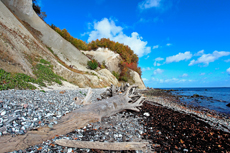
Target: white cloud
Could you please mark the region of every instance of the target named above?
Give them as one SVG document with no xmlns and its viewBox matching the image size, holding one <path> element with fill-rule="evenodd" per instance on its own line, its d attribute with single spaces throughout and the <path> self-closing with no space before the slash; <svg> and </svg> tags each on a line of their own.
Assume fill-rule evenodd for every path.
<svg viewBox="0 0 230 153">
<path fill-rule="evenodd" d="M 157 68 L 154 72 L 153 71 L 154 75 L 161 74 L 165 71 L 164 70 L 158 68 L 158 70 Z"/>
<path fill-rule="evenodd" d="M 139 3 L 138 7 L 142 10 L 151 8 L 156 7 L 160 7 L 160 4 L 161 0 L 146 0 L 142 1 L 141 3 Z"/>
<path fill-rule="evenodd" d="M 155 77 L 151 78 L 152 81 L 155 81 L 161 83 L 178 83 L 189 82 L 193 82 L 194 80 L 179 79 L 178 78 L 164 79 L 153 78 Z"/>
<path fill-rule="evenodd" d="M 94 30 L 90 32 L 89 36 L 88 41 L 89 42 L 93 40 L 104 38 L 108 38 L 111 40 L 119 42 L 129 46 L 134 52 L 136 54 L 140 57 L 147 54 L 151 52 L 151 47 L 148 47 L 147 45 L 147 41 L 142 41 L 143 38 L 136 32 L 134 32 L 130 35 L 132 36 L 128 36 L 123 33 L 123 28 L 119 26 L 116 26 L 114 21 L 110 19 L 105 18 L 100 21 L 94 23 Z"/>
<path fill-rule="evenodd" d="M 162 64 L 158 63 L 157 62 L 157 66 L 160 66 Z"/>
<path fill-rule="evenodd" d="M 166 82 L 166 83 L 178 81 L 180 79 L 174 78 L 170 79 L 167 79 L 163 81 Z"/>
<path fill-rule="evenodd" d="M 223 56 L 227 56 L 230 55 L 230 52 L 222 51 L 215 51 L 211 54 L 204 54 L 196 60 L 192 60 L 189 65 L 190 66 L 201 63 L 205 64 L 206 66 L 209 65 L 210 62 L 213 62 Z"/>
<path fill-rule="evenodd" d="M 200 50 L 202 51 L 198 51 L 195 55 L 194 53 L 194 56 L 200 56 L 204 54 L 204 50 Z"/>
<path fill-rule="evenodd" d="M 189 74 L 185 73 L 180 77 L 188 77 L 188 75 Z"/>
<path fill-rule="evenodd" d="M 167 43 L 166 46 L 171 46 L 172 44 L 171 43 Z"/>
<path fill-rule="evenodd" d="M 155 61 L 153 65 L 155 66 L 159 66 L 163 64 L 158 63 Z"/>
<path fill-rule="evenodd" d="M 142 71 L 147 71 L 155 69 L 151 67 L 152 68 L 148 67 L 146 68 L 142 68 Z"/>
<path fill-rule="evenodd" d="M 229 75 L 230 75 L 230 67 L 226 70 Z"/>
<path fill-rule="evenodd" d="M 157 62 L 160 61 L 164 60 L 164 58 L 163 58 L 159 57 L 155 59 L 154 66 L 158 66 L 163 65 Z"/>
<path fill-rule="evenodd" d="M 187 60 L 191 59 L 192 55 L 190 52 L 191 51 L 188 51 L 184 53 L 180 53 L 176 55 L 167 57 L 166 59 L 166 63 L 178 62 L 183 60 Z"/>
<path fill-rule="evenodd" d="M 206 74 L 204 73 L 199 74 L 202 76 Z"/>
<path fill-rule="evenodd" d="M 156 60 L 154 61 L 160 61 L 164 60 L 164 58 L 159 57 L 154 59 Z"/>
<path fill-rule="evenodd" d="M 224 61 L 226 62 L 230 62 L 230 59 L 226 60 Z"/>
<path fill-rule="evenodd" d="M 148 59 L 149 58 L 149 54 L 148 56 L 144 59 Z"/>
<path fill-rule="evenodd" d="M 155 49 L 159 48 L 159 45 L 155 45 L 155 47 L 154 45 L 152 49 Z"/>
<path fill-rule="evenodd" d="M 142 78 L 143 81 L 148 81 L 148 79 L 146 78 Z"/>
</svg>

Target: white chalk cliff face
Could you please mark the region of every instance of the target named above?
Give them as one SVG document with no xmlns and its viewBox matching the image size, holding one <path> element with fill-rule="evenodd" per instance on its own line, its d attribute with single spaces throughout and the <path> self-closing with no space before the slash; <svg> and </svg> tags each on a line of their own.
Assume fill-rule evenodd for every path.
<svg viewBox="0 0 230 153">
<path fill-rule="evenodd" d="M 93 59 L 96 59 L 101 65 L 104 61 L 105 63 L 105 64 L 108 68 L 108 69 L 111 73 L 112 71 L 119 72 L 120 72 L 119 64 L 122 59 L 119 54 L 115 53 L 115 52 L 110 50 L 107 48 L 99 48 L 95 51 L 82 51 L 83 53 L 87 55 L 91 55 Z"/>
<path fill-rule="evenodd" d="M 135 83 L 137 86 L 138 84 L 139 89 L 146 89 L 146 88 L 140 76 L 136 71 L 130 70 L 130 75 Z"/>
<path fill-rule="evenodd" d="M 68 81 L 74 83 L 80 87 L 85 88 L 87 87 L 100 88 L 112 85 L 110 84 L 118 85 L 118 80 L 106 69 L 101 70 L 97 71 L 93 71 L 86 68 L 86 64 L 89 59 L 68 42 L 64 40 L 64 39 L 51 29 L 47 32 L 50 32 L 57 36 L 58 41 L 63 41 L 62 45 L 65 47 L 65 43 L 69 43 L 66 46 L 69 46 L 75 50 L 72 50 L 72 55 L 65 55 L 65 52 L 61 53 L 64 55 L 62 57 L 69 56 L 73 57 L 69 59 L 69 63 L 65 62 L 70 65 L 73 65 L 81 70 L 86 70 L 81 73 L 77 73 L 70 70 L 66 67 L 59 63 L 55 57 L 46 47 L 46 45 L 52 47 L 54 43 L 44 45 L 41 41 L 34 37 L 30 32 L 12 13 L 13 12 L 17 15 L 18 9 L 22 9 L 21 18 L 33 16 L 36 14 L 31 12 L 32 4 L 32 0 L 10 0 L 4 2 L 13 8 L 12 12 L 0 1 L 0 63 L 0 67 L 9 72 L 24 73 L 34 77 L 33 70 L 32 70 L 34 58 L 42 58 L 49 61 L 53 66 L 53 71 L 59 75 L 63 77 Z M 80 60 L 74 64 L 73 64 L 75 58 Z M 40 18 L 35 18 L 39 21 L 37 24 L 42 23 L 43 25 L 43 21 L 39 22 Z M 61 54 L 57 48 L 56 54 Z M 79 57 L 74 53 L 79 52 Z M 89 73 L 84 73 L 87 71 Z"/>
<path fill-rule="evenodd" d="M 101 63 L 104 61 L 109 70 L 105 69 L 94 71 L 87 69 L 87 63 L 90 59 L 70 43 L 63 38 L 51 28 L 42 20 L 37 16 L 32 7 L 32 0 L 0 0 L 0 67 L 9 72 L 13 72 L 24 73 L 31 76 L 34 76 L 32 68 L 33 67 L 32 62 L 28 60 L 28 57 L 41 57 L 51 62 L 53 66 L 53 71 L 67 80 L 74 83 L 80 87 L 90 87 L 99 88 L 109 86 L 113 84 L 117 86 L 119 83 L 117 79 L 111 74 L 112 71 L 119 72 L 120 70 L 118 66 L 121 59 L 119 55 L 107 49 L 99 49 L 97 52 L 93 51 L 86 52 L 90 54 Z M 62 61 L 68 65 L 73 65 L 75 69 L 82 71 L 82 73 L 77 73 L 72 71 L 58 62 L 56 58 L 46 47 L 50 47 L 53 51 Z M 31 27 L 41 35 L 36 36 L 27 29 L 28 27 L 21 23 L 22 21 L 26 22 Z M 144 85 L 140 77 L 135 74 L 133 80 L 142 88 Z M 14 16 L 15 14 L 20 20 L 20 21 Z M 140 80 L 134 79 L 139 77 Z"/>
<path fill-rule="evenodd" d="M 38 37 L 40 38 L 42 42 L 53 50 L 55 54 L 57 54 L 59 58 L 63 61 L 68 65 L 73 65 L 78 69 L 83 71 L 87 71 L 86 67 L 87 65 L 87 61 L 89 61 L 89 59 L 84 55 L 75 47 L 69 42 L 67 41 L 63 38 L 51 28 L 42 20 L 40 18 L 33 10 L 32 5 L 32 0 L 3 0 L 1 1 L 15 13 L 19 18 L 20 19 L 26 22 L 32 27 L 37 30 L 41 32 L 41 36 Z"/>
</svg>

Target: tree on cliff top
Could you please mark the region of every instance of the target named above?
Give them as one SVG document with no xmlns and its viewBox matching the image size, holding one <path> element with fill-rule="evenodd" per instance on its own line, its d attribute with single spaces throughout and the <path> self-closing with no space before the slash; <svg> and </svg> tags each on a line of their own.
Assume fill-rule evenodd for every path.
<svg viewBox="0 0 230 153">
<path fill-rule="evenodd" d="M 34 10 L 41 19 L 43 20 L 47 17 L 46 13 L 41 11 L 41 7 L 38 5 L 36 0 L 32 0 L 33 4 L 33 8 Z"/>
</svg>

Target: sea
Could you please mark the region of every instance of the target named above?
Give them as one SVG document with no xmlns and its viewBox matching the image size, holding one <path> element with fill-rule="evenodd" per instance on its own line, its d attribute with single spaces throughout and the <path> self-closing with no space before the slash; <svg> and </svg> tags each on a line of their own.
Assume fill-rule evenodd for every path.
<svg viewBox="0 0 230 153">
<path fill-rule="evenodd" d="M 205 87 L 207 88 L 202 87 L 198 88 L 161 88 L 164 89 L 171 89 L 176 90 L 171 92 L 174 95 L 182 95 L 182 97 L 180 99 L 181 102 L 187 105 L 192 105 L 196 107 L 201 107 L 206 108 L 210 110 L 214 110 L 219 113 L 222 113 L 230 115 L 230 107 L 226 106 L 226 105 L 230 103 L 230 87 Z M 191 98 L 194 94 L 198 94 L 200 96 L 196 98 Z"/>
</svg>

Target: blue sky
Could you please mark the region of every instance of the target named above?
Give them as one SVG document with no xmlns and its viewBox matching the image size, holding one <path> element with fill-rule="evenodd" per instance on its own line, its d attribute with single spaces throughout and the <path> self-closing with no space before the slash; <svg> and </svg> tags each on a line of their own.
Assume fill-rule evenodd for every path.
<svg viewBox="0 0 230 153">
<path fill-rule="evenodd" d="M 42 11 L 46 11 L 47 17 L 45 20 L 48 24 L 53 24 L 62 29 L 66 28 L 71 35 L 87 42 L 102 38 L 108 38 L 130 46 L 139 57 L 139 65 L 142 69 L 142 77 L 146 86 L 157 88 L 168 87 L 230 87 L 230 1 L 228 0 L 131 0 L 118 0 L 114 1 L 110 0 L 87 0 L 83 1 L 69 0 L 37 0 L 41 7 Z"/>
</svg>

